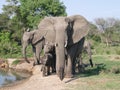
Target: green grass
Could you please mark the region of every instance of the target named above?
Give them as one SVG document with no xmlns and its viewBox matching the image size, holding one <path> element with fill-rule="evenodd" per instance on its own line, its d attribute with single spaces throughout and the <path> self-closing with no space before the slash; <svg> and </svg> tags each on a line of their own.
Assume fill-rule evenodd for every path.
<svg viewBox="0 0 120 90">
<path fill-rule="evenodd" d="M 114 58 L 119 56 L 117 55 L 108 56 L 102 55 L 97 55 L 93 56 L 94 67 L 93 68 L 89 67 L 85 68 L 85 72 L 77 75 L 75 76 L 76 78 L 76 80 L 74 80 L 66 84 L 66 90 L 119 90 L 120 88 L 120 72 L 116 73 L 115 72 L 120 70 L 120 61 L 119 57 L 118 59 Z"/>
<path fill-rule="evenodd" d="M 102 55 L 109 55 L 113 54 L 120 55 L 120 45 L 118 46 L 106 46 L 106 44 L 102 43 L 98 43 L 94 42 L 92 45 L 92 50 L 93 54 L 99 55 L 97 54 Z"/>
<path fill-rule="evenodd" d="M 20 63 L 20 60 L 16 60 L 12 62 L 12 65 L 16 65 Z"/>
</svg>

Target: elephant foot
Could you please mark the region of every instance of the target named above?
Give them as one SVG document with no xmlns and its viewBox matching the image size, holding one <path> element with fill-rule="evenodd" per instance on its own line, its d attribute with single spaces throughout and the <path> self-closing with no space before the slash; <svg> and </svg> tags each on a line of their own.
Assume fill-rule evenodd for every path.
<svg viewBox="0 0 120 90">
<path fill-rule="evenodd" d="M 28 64 L 29 63 L 31 62 L 29 60 L 25 58 L 25 60 Z"/>
<path fill-rule="evenodd" d="M 78 70 L 79 73 L 83 73 L 85 70 L 85 66 L 83 65 L 79 65 Z"/>
<path fill-rule="evenodd" d="M 65 77 L 66 78 L 74 78 L 74 75 L 70 74 L 66 74 Z"/>
<path fill-rule="evenodd" d="M 50 72 L 47 72 L 47 76 L 51 74 Z"/>
<path fill-rule="evenodd" d="M 38 61 L 36 62 L 35 63 L 34 61 L 33 66 L 42 64 Z"/>
</svg>

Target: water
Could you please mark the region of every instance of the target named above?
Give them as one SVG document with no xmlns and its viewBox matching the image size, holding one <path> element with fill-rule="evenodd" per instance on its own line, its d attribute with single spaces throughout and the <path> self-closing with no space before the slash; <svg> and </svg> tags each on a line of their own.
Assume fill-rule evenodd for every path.
<svg viewBox="0 0 120 90">
<path fill-rule="evenodd" d="M 17 81 L 25 79 L 31 76 L 31 74 L 30 73 L 16 72 L 13 70 L 9 70 L 11 69 L 7 70 L 0 70 L 0 87 L 8 85 Z"/>
</svg>

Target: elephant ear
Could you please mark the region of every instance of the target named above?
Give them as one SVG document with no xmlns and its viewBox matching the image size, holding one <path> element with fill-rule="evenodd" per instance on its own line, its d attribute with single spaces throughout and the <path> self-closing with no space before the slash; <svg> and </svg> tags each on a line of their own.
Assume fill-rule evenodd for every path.
<svg viewBox="0 0 120 90">
<path fill-rule="evenodd" d="M 71 36 L 73 37 L 71 37 L 72 41 L 71 39 L 70 42 L 71 44 L 79 42 L 80 40 L 88 34 L 89 30 L 89 24 L 87 20 L 83 17 L 79 15 L 76 15 L 68 17 L 69 18 L 69 22 L 73 25 L 69 25 L 72 27 L 70 27 L 72 31 L 71 30 L 72 34 Z"/>
<path fill-rule="evenodd" d="M 44 36 L 42 35 L 38 32 L 34 32 L 32 36 L 32 40 L 31 38 L 32 42 L 33 46 L 34 45 L 38 43 L 39 42 L 44 39 Z M 37 30 L 36 29 L 36 31 L 37 31 Z"/>
</svg>

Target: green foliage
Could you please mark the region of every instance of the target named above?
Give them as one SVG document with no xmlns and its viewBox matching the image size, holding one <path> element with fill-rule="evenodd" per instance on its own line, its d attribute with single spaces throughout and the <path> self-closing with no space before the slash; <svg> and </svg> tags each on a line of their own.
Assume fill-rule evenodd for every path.
<svg viewBox="0 0 120 90">
<path fill-rule="evenodd" d="M 16 65 L 20 63 L 20 60 L 16 60 L 12 62 L 12 65 Z"/>
<path fill-rule="evenodd" d="M 20 0 L 20 4 L 21 4 L 19 8 L 20 10 L 22 22 L 24 22 L 25 25 L 33 28 L 34 27 L 37 25 L 44 16 L 65 16 L 66 14 L 65 7 L 62 2 L 61 2 L 58 0 L 36 0 L 38 1 L 34 0 L 28 0 L 30 1 L 26 0 Z"/>
<path fill-rule="evenodd" d="M 119 59 L 118 61 L 113 61 L 110 59 L 117 56 L 110 55 L 112 56 L 100 55 L 93 55 L 93 60 L 94 66 L 93 68 L 89 67 L 85 68 L 85 72 L 83 73 L 77 74 L 76 77 L 77 81 L 76 79 L 75 84 L 69 83 L 68 84 L 67 86 L 66 84 L 66 89 L 64 90 L 119 90 L 120 84 L 119 85 L 120 81 L 119 83 L 120 73 L 120 63 Z"/>
<path fill-rule="evenodd" d="M 120 49 L 116 48 L 115 50 L 117 55 L 120 55 Z"/>
<path fill-rule="evenodd" d="M 10 38 L 10 33 L 8 32 L 4 33 L 6 32 L 1 32 L 0 35 L 0 48 L 1 46 L 0 51 L 3 55 L 4 54 L 10 53 L 11 49 L 10 45 L 11 47 Z"/>
<path fill-rule="evenodd" d="M 10 37 L 12 35 L 8 32 L 0 32 L 0 48 L 1 46 L 0 51 L 0 57 L 3 57 L 9 55 L 7 56 L 12 57 L 12 54 L 18 54 L 16 53 L 21 52 L 20 49 L 21 51 L 21 47 L 18 46 L 17 42 L 12 41 Z"/>
<path fill-rule="evenodd" d="M 65 10 L 66 8 L 63 3 L 58 0 L 6 0 L 7 2 L 7 4 L 2 7 L 3 11 L 0 15 L 0 48 L 0 57 L 21 57 L 21 37 L 23 33 L 23 28 L 36 28 L 38 23 L 39 23 L 42 18 L 46 16 L 66 16 L 66 12 Z"/>
<path fill-rule="evenodd" d="M 100 70 L 99 73 L 105 73 L 108 74 L 108 73 L 117 74 L 120 73 L 120 66 L 119 65 L 120 65 L 120 61 L 117 61 L 117 59 L 115 57 L 117 57 L 117 56 L 112 56 L 112 55 L 111 56 L 108 56 L 106 55 L 106 56 L 100 55 L 100 56 L 94 56 L 93 60 L 94 59 L 94 62 L 96 64 L 96 67 L 101 67 L 101 68 L 104 67 L 103 69 Z M 113 60 L 111 58 L 113 58 Z M 116 61 L 115 61 L 116 60 Z M 102 67 L 101 66 L 102 66 Z"/>
<path fill-rule="evenodd" d="M 111 73 L 118 74 L 120 73 L 120 66 L 113 66 L 110 70 Z"/>
</svg>

